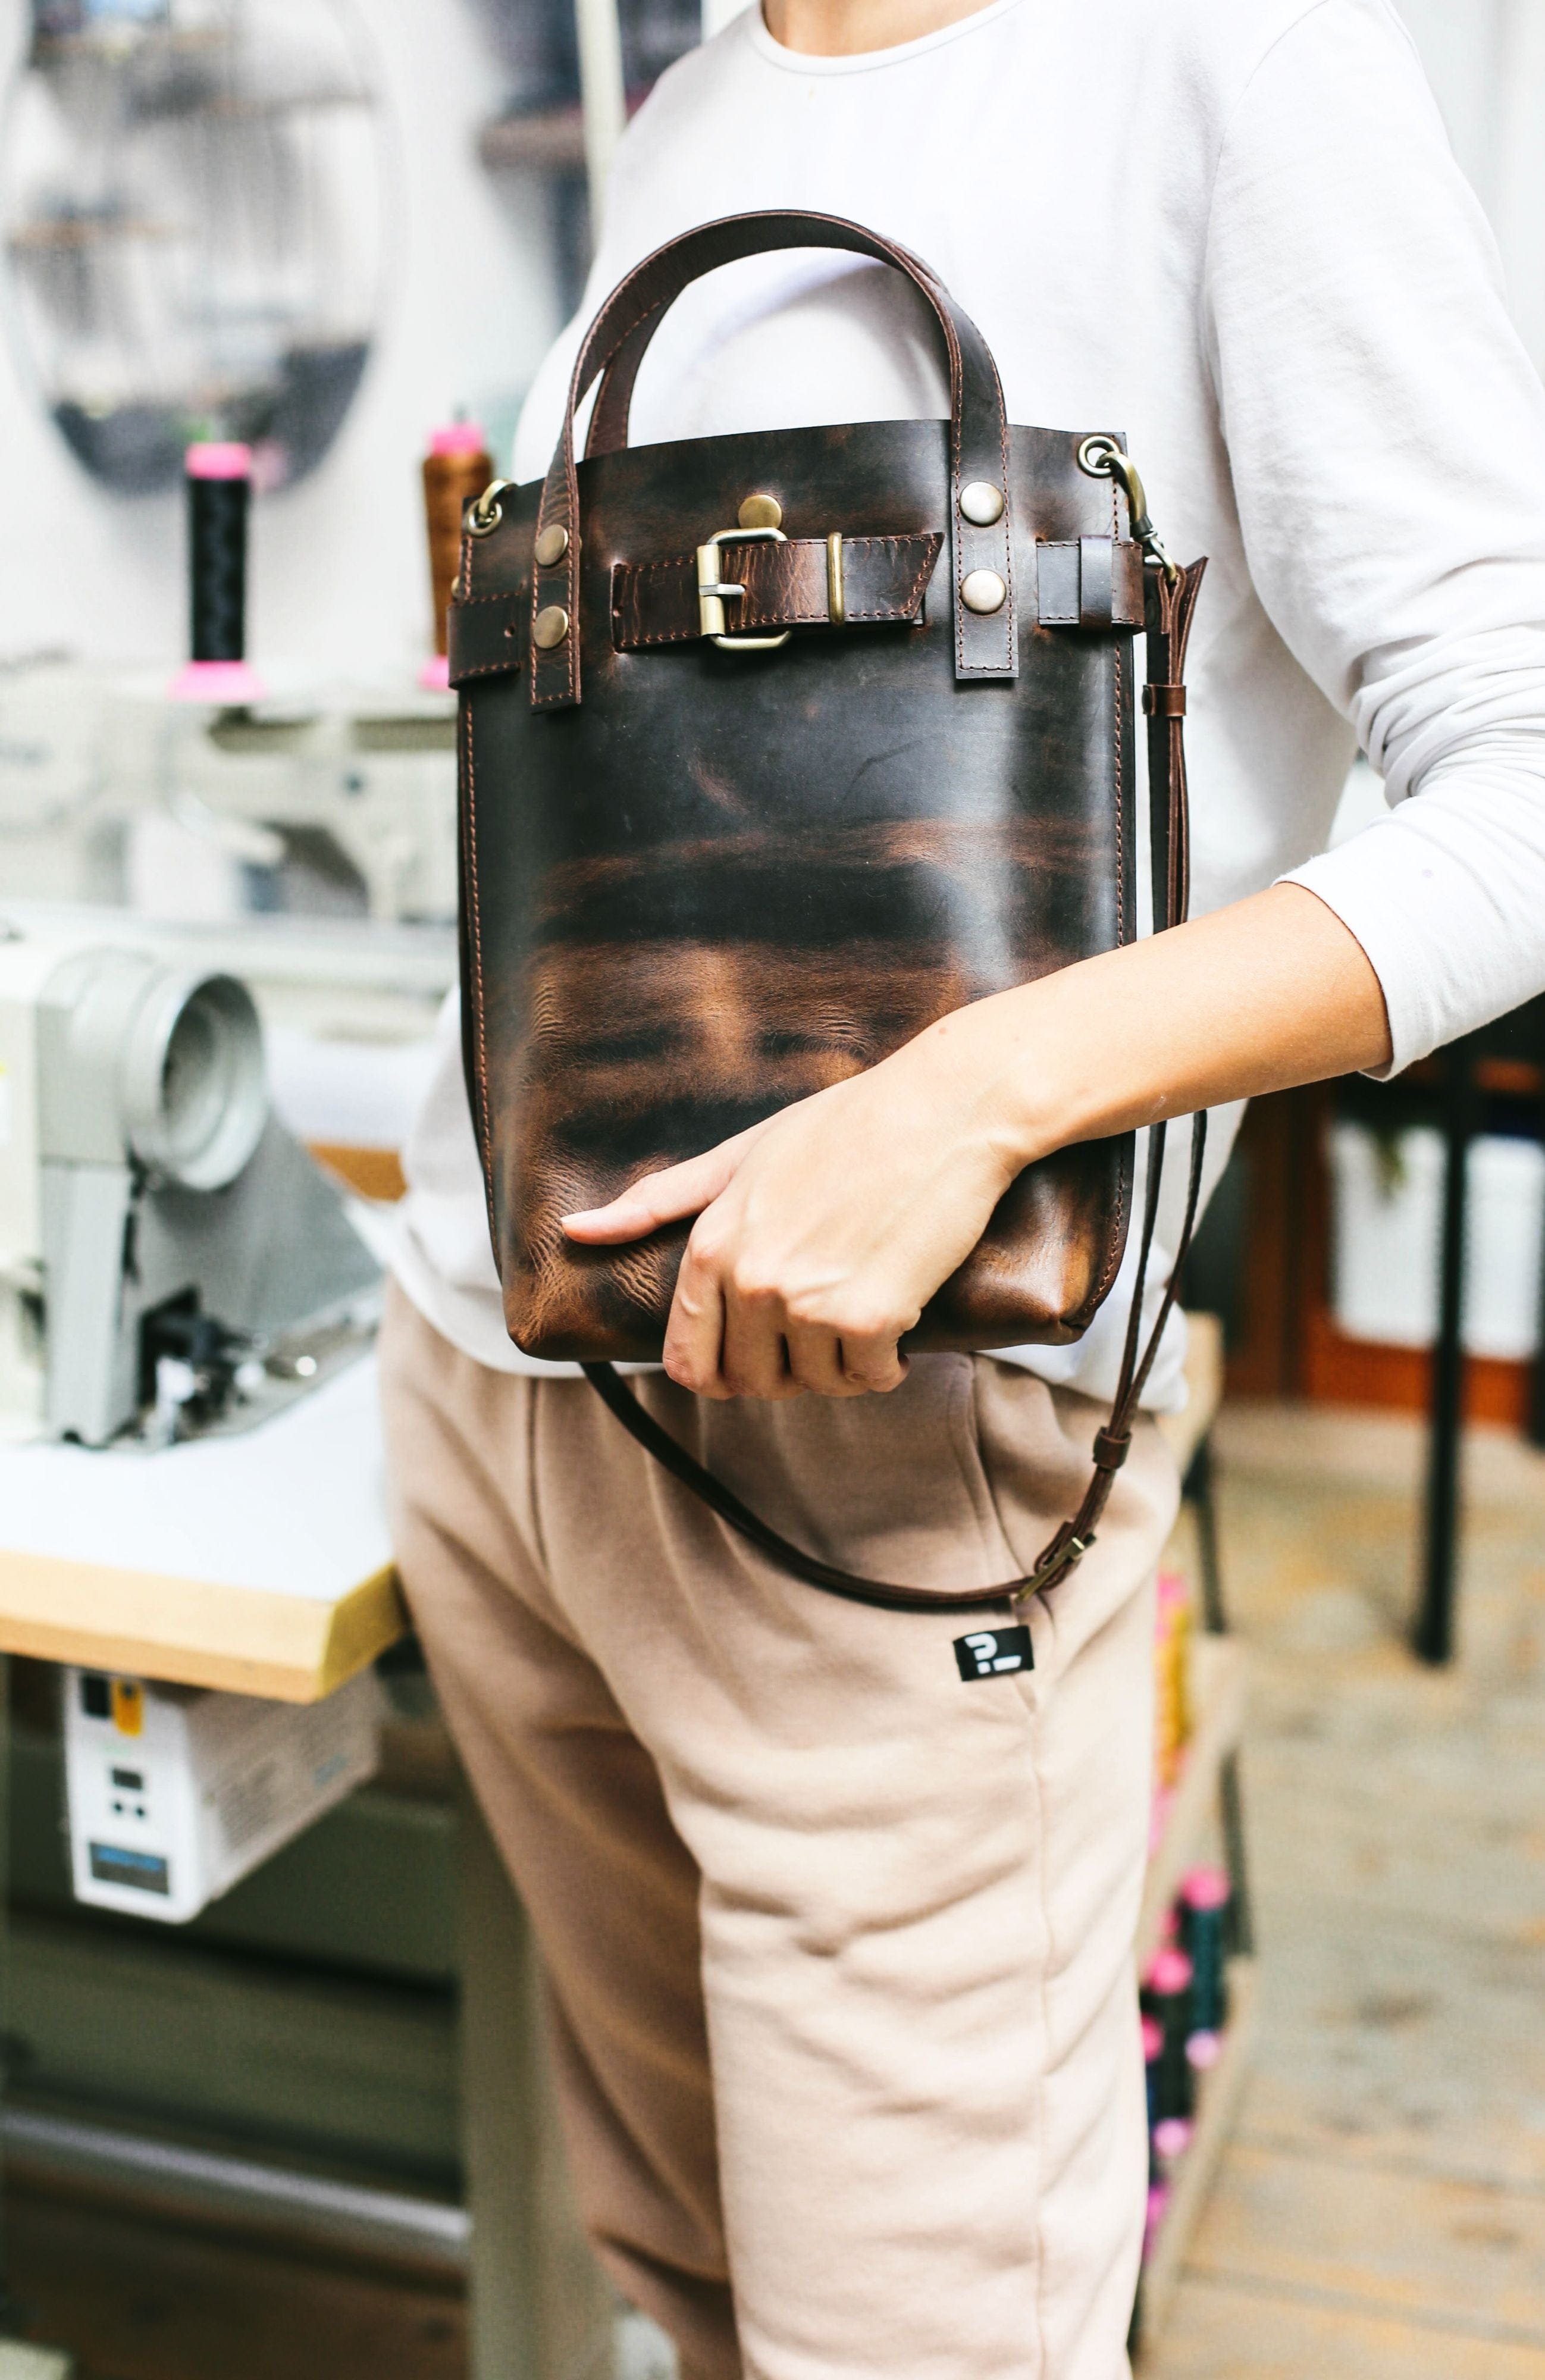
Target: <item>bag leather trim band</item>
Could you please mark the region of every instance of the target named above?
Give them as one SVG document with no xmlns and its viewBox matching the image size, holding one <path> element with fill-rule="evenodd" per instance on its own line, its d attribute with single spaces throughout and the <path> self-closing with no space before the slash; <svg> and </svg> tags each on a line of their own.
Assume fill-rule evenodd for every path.
<svg viewBox="0 0 1545 2380">
<path fill-rule="evenodd" d="M 452 601 L 446 613 L 448 683 L 454 689 L 477 678 L 518 673 L 524 662 L 527 642 L 528 595 L 524 586 L 516 591 Z"/>
<path fill-rule="evenodd" d="M 1130 539 L 1088 538 L 1037 542 L 1035 617 L 1042 627 L 1135 632 L 1145 623 L 1144 567 L 1141 548 Z M 735 603 L 730 624 L 736 632 L 831 626 L 828 540 L 814 537 L 760 545 L 725 538 L 720 549 L 724 573 L 747 590 Z M 910 624 L 921 617 L 924 594 L 935 573 L 943 538 L 938 531 L 890 537 L 845 536 L 843 625 Z M 693 641 L 701 635 L 694 554 L 614 565 L 610 625 L 614 650 L 638 651 Z M 516 591 L 452 601 L 448 613 L 448 663 L 450 686 L 522 670 L 527 651 L 529 593 L 525 585 Z M 1144 691 L 1144 711 L 1184 706 L 1184 687 L 1149 686 Z"/>
</svg>

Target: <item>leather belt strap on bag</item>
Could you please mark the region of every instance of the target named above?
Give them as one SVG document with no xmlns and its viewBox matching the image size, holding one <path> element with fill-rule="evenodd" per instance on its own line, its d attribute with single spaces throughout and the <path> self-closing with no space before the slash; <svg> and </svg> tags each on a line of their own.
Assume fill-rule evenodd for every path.
<svg viewBox="0 0 1545 2380">
<path fill-rule="evenodd" d="M 943 531 L 894 536 L 794 538 L 771 544 L 724 537 L 716 551 L 726 625 L 735 634 L 917 623 L 944 542 Z M 1042 627 L 1104 631 L 1144 626 L 1146 603 L 1143 549 L 1131 539 L 1089 538 L 1037 543 L 1033 613 Z M 697 556 L 680 555 L 662 560 L 617 563 L 612 573 L 612 630 L 614 650 L 640 650 L 689 643 L 704 635 Z M 453 601 L 448 614 L 448 680 L 455 688 L 480 678 L 518 673 L 526 660 L 528 599 L 522 592 Z M 1144 709 L 1152 711 L 1156 698 L 1164 716 L 1184 714 L 1184 686 L 1147 686 Z"/>
<path fill-rule="evenodd" d="M 1018 1603 L 1052 1586 L 1092 1545 L 1116 1475 L 1129 1451 L 1133 1423 L 1175 1299 L 1198 1208 L 1206 1140 L 1206 1111 L 1193 1117 L 1186 1208 L 1172 1269 L 1152 1330 L 1143 1342 L 1142 1318 L 1167 1134 L 1162 1122 L 1150 1129 L 1143 1225 L 1123 1357 L 1109 1420 L 1094 1436 L 1091 1476 L 1077 1512 L 1057 1529 L 1027 1574 L 983 1588 L 955 1594 L 869 1579 L 823 1561 L 784 1538 L 683 1449 L 640 1404 L 610 1365 L 588 1363 L 581 1368 L 618 1420 L 658 1462 L 749 1542 L 802 1582 L 845 1599 L 893 1610 L 969 1611 Z M 1144 574 L 1147 675 L 1144 708 L 1147 718 L 1154 931 L 1164 930 L 1186 920 L 1189 891 L 1187 795 L 1183 736 L 1185 655 L 1205 562 L 1182 568 L 1150 562 Z"/>
<path fill-rule="evenodd" d="M 804 538 L 766 544 L 724 537 L 716 551 L 721 582 L 738 590 L 719 600 L 731 605 L 726 624 L 736 631 L 916 621 L 943 542 L 941 533 L 893 537 Z M 632 650 L 697 639 L 702 633 L 697 557 L 692 555 L 654 562 L 617 565 L 613 571 L 612 620 L 614 647 Z"/>
</svg>

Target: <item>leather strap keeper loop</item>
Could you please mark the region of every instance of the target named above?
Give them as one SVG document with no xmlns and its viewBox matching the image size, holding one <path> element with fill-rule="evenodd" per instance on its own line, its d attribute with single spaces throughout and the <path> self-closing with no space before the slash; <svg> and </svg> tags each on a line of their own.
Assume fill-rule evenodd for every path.
<svg viewBox="0 0 1545 2380">
<path fill-rule="evenodd" d="M 1116 1431 L 1103 1426 L 1097 1433 L 1093 1444 L 1092 1461 L 1098 1469 L 1113 1473 L 1122 1467 L 1130 1450 L 1131 1439 L 1129 1431 Z"/>
<path fill-rule="evenodd" d="M 1150 682 L 1144 686 L 1142 698 L 1143 710 L 1147 716 L 1169 719 L 1181 719 L 1186 715 L 1186 689 L 1184 684 L 1157 684 Z"/>
</svg>

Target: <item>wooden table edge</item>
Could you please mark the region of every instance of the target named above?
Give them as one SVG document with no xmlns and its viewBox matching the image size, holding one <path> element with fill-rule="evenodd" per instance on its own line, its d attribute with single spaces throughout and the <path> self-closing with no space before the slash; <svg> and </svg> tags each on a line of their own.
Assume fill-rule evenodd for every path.
<svg viewBox="0 0 1545 2380">
<path fill-rule="evenodd" d="M 406 1633 L 409 1623 L 394 1565 L 387 1563 L 332 1601 L 9 1549 L 0 1551 L 0 1652 L 293 1703 L 319 1701 L 356 1674 Z"/>
</svg>

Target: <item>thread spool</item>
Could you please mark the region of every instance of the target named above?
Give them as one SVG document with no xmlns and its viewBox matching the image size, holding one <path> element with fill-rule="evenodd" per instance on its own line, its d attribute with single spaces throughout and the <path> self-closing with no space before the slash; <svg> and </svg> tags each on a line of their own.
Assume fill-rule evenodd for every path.
<svg viewBox="0 0 1545 2380">
<path fill-rule="evenodd" d="M 1155 2175 L 1161 2184 L 1172 2184 L 1193 2137 L 1193 2127 L 1186 2119 L 1172 2118 L 1162 2120 L 1155 2128 L 1152 2139 L 1152 2154 Z"/>
<path fill-rule="evenodd" d="M 1219 2034 L 1227 2021 L 1225 1941 L 1231 1890 L 1229 1876 L 1221 1866 L 1203 1866 L 1191 1870 L 1183 1880 L 1180 1896 L 1182 1943 L 1194 1969 L 1192 2021 L 1195 2029 Z"/>
<path fill-rule="evenodd" d="M 1145 2012 L 1157 2020 L 1162 2030 L 1162 2046 L 1158 2063 L 1156 2111 L 1159 2121 L 1191 2116 L 1193 2102 L 1193 2074 L 1186 2055 L 1186 2041 L 1195 2028 L 1191 2020 L 1192 1962 L 1183 1950 L 1170 1949 L 1158 1952 L 1148 1970 L 1143 1997 Z"/>
<path fill-rule="evenodd" d="M 208 442 L 189 445 L 185 459 L 189 530 L 189 660 L 170 688 L 173 698 L 240 708 L 261 698 L 264 688 L 245 660 L 246 566 L 252 460 L 249 447 L 237 442 Z"/>
<path fill-rule="evenodd" d="M 1158 2099 L 1160 2062 L 1162 2055 L 1163 2034 L 1162 2024 L 1156 2017 L 1144 2016 L 1141 2022 L 1142 2046 L 1144 2058 L 1148 2126 L 1150 2135 L 1160 2118 Z"/>
<path fill-rule="evenodd" d="M 1193 2097 L 1200 2089 L 1206 2076 L 1214 2071 L 1221 2061 L 1223 2050 L 1223 2035 L 1209 2030 L 1198 2030 L 1189 2034 L 1186 2046 L 1186 2058 L 1193 2076 Z"/>
<path fill-rule="evenodd" d="M 446 656 L 446 614 L 459 563 L 463 517 L 466 505 L 481 492 L 494 474 L 483 431 L 474 422 L 457 420 L 433 431 L 422 467 L 422 474 L 436 656 L 420 670 L 420 682 L 425 687 L 444 689 L 449 684 Z"/>
<path fill-rule="evenodd" d="M 1189 1686 L 1191 1609 L 1189 1591 L 1185 1580 L 1172 1573 L 1160 1573 L 1155 1629 L 1155 1767 L 1157 1786 L 1162 1790 L 1173 1789 L 1178 1781 L 1192 1730 Z"/>
</svg>

